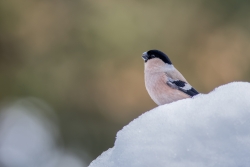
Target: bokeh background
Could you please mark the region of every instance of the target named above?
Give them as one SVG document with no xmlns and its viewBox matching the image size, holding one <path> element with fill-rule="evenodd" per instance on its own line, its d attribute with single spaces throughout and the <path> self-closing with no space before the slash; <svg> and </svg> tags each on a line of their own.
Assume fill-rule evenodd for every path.
<svg viewBox="0 0 250 167">
<path fill-rule="evenodd" d="M 94 159 L 104 151 L 113 146 L 116 133 L 125 125 L 140 115 L 156 106 L 147 94 L 144 84 L 143 61 L 140 54 L 150 49 L 158 49 L 168 54 L 174 64 L 197 90 L 203 93 L 207 93 L 219 86 L 234 81 L 250 81 L 250 68 L 249 64 L 250 56 L 250 2 L 245 0 L 185 0 L 125 1 L 109 0 L 105 1 L 77 0 L 73 1 L 63 0 L 24 0 L 20 1 L 12 0 L 0 1 L 0 146 L 0 167 L 34 166 L 49 167 L 72 167 L 87 166 Z"/>
</svg>

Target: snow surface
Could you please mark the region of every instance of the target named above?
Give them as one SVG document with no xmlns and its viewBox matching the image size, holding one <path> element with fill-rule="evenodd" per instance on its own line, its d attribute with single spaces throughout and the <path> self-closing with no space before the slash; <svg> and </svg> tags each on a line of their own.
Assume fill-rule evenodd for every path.
<svg viewBox="0 0 250 167">
<path fill-rule="evenodd" d="M 178 101 L 173 103 L 160 106 L 142 115 L 138 118 L 134 120 L 117 133 L 117 138 L 113 147 L 105 152 L 90 164 L 89 167 L 213 167 L 243 167 L 250 166 L 250 83 L 234 82 L 229 84 L 221 86 L 210 93 L 205 95 L 199 95 L 193 98 Z"/>
</svg>

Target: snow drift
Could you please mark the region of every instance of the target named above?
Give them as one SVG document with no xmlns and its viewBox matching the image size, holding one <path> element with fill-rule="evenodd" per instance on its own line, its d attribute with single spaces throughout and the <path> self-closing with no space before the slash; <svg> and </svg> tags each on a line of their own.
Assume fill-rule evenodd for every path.
<svg viewBox="0 0 250 167">
<path fill-rule="evenodd" d="M 117 138 L 115 142 L 114 147 L 108 150 L 91 163 L 89 167 L 211 167 L 223 167 L 250 166 L 250 83 L 235 82 L 220 87 L 208 94 L 204 95 L 199 95 L 193 98 L 178 101 L 173 103 L 160 106 L 142 115 L 130 123 L 117 133 Z"/>
</svg>

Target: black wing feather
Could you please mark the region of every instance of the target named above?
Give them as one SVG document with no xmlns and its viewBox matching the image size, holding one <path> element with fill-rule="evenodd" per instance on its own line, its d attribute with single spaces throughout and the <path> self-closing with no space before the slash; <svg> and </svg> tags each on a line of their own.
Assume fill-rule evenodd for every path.
<svg viewBox="0 0 250 167">
<path fill-rule="evenodd" d="M 185 93 L 191 96 L 192 97 L 200 93 L 193 88 L 192 88 L 190 89 L 185 92 L 183 91 Z"/>
<path fill-rule="evenodd" d="M 186 83 L 186 82 L 180 80 L 176 80 L 171 82 L 173 83 L 177 86 L 180 87 L 184 87 Z"/>
<path fill-rule="evenodd" d="M 200 93 L 197 91 L 187 83 L 183 81 L 179 80 L 174 80 L 170 79 L 167 84 L 174 88 L 176 88 L 181 91 L 187 94 L 192 97 Z M 185 86 L 188 86 L 189 89 L 185 88 Z"/>
</svg>

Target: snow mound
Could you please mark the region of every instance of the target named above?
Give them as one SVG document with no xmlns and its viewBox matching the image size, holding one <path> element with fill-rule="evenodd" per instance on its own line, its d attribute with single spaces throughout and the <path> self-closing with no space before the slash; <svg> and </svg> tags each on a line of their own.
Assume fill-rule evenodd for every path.
<svg viewBox="0 0 250 167">
<path fill-rule="evenodd" d="M 223 167 L 250 166 L 250 84 L 242 82 L 235 82 L 221 86 L 210 93 L 205 95 L 199 95 L 193 98 L 178 101 L 173 103 L 160 106 L 142 115 L 130 123 L 117 133 L 117 138 L 114 147 L 108 150 L 91 163 L 89 167 L 212 167 Z"/>
</svg>

